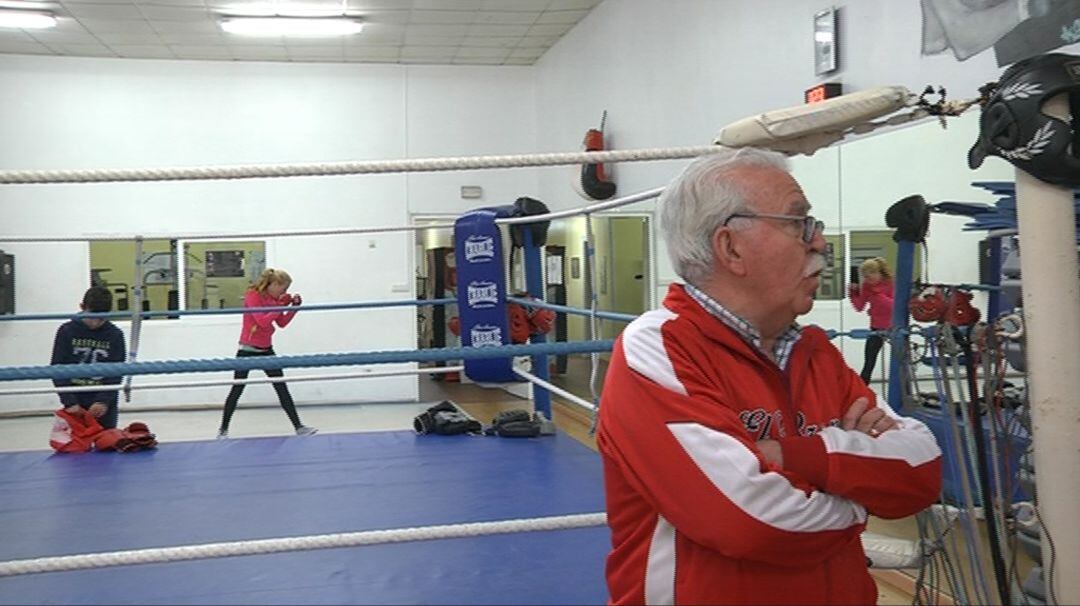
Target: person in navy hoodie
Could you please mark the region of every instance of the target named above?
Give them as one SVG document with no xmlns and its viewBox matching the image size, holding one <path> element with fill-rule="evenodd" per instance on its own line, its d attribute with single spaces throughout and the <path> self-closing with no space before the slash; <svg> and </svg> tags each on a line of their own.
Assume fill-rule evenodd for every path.
<svg viewBox="0 0 1080 606">
<path fill-rule="evenodd" d="M 77 316 L 58 328 L 54 340 L 51 364 L 79 364 L 113 362 L 124 362 L 126 358 L 125 337 L 123 331 L 107 319 Z M 69 414 L 89 414 L 95 417 L 103 428 L 110 429 L 117 427 L 118 413 L 118 389 L 103 389 L 101 390 L 58 393 L 61 404 Z M 112 293 L 106 288 L 94 285 L 85 292 L 80 307 L 83 312 L 110 312 L 112 308 Z M 119 385 L 122 376 L 67 379 L 53 379 L 55 387 L 103 385 Z"/>
<path fill-rule="evenodd" d="M 860 284 L 850 284 L 849 289 L 849 298 L 856 311 L 862 311 L 869 305 L 870 325 L 871 330 L 889 330 L 891 323 L 894 297 L 892 275 L 886 260 L 880 256 L 863 261 L 859 268 Z M 878 355 L 884 343 L 884 338 L 879 335 L 873 335 L 866 340 L 864 355 L 864 365 L 860 375 L 865 384 L 869 385 Z"/>
<path fill-rule="evenodd" d="M 280 311 L 252 311 L 243 314 L 242 327 L 236 357 L 259 357 L 276 355 L 272 345 L 272 337 L 276 327 L 285 328 L 297 314 L 295 309 Z M 302 304 L 302 296 L 286 292 L 292 283 L 292 277 L 284 270 L 267 268 L 245 293 L 244 308 L 276 307 Z M 302 424 L 292 397 L 284 380 L 272 382 L 280 404 L 292 424 L 297 435 L 308 436 L 316 433 L 316 429 Z M 226 399 L 217 439 L 227 439 L 229 426 L 245 384 L 239 383 L 233 385 Z M 284 372 L 280 369 L 265 369 L 265 374 L 269 377 L 283 379 Z M 249 372 L 245 370 L 238 370 L 234 372 L 234 380 L 246 380 Z"/>
</svg>

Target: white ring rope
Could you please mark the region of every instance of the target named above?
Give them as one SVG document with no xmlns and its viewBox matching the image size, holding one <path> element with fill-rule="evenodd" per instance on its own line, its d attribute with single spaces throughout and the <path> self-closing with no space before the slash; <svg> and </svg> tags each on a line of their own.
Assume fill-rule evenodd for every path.
<svg viewBox="0 0 1080 606">
<path fill-rule="evenodd" d="M 0 577 L 120 566 L 275 553 L 293 551 L 338 548 L 429 540 L 437 540 L 525 532 L 547 531 L 601 526 L 606 523 L 606 513 L 594 513 L 459 524 L 439 525 L 393 529 L 204 544 L 49 557 L 0 562 Z"/>
<path fill-rule="evenodd" d="M 301 382 L 321 380 L 331 380 L 386 377 L 407 375 L 436 374 L 464 371 L 464 366 L 453 366 L 366 372 L 342 374 L 300 375 L 278 378 L 253 378 L 237 380 L 219 380 L 184 382 L 134 384 L 130 386 L 131 390 L 198 387 L 257 384 L 280 382 Z M 57 393 L 67 393 L 113 391 L 124 389 L 122 385 L 95 385 L 45 388 L 22 388 L 0 389 L 0 396 Z"/>
<path fill-rule="evenodd" d="M 386 173 L 429 172 L 484 169 L 662 160 L 691 158 L 720 151 L 716 145 L 599 151 L 482 156 L 287 164 L 237 165 L 131 169 L 36 170 L 0 170 L 0 184 L 91 183 L 118 182 L 267 178 L 310 176 L 331 176 Z"/>
<path fill-rule="evenodd" d="M 503 225 L 526 224 L 581 215 L 588 215 L 595 212 L 606 210 L 657 197 L 662 193 L 665 187 L 659 187 L 579 208 L 551 212 L 543 214 L 509 218 L 496 219 L 494 223 Z"/>
<path fill-rule="evenodd" d="M 528 372 L 517 368 L 512 369 L 516 374 L 529 381 L 563 397 L 569 401 L 590 411 L 595 412 L 595 406 L 589 402 L 559 387 Z"/>
<path fill-rule="evenodd" d="M 597 316 L 598 299 L 596 279 L 597 279 L 592 215 L 588 214 L 585 219 L 586 233 L 585 250 L 588 278 L 586 282 L 590 304 L 589 329 L 588 333 L 590 339 L 596 339 L 599 331 L 599 324 Z M 590 358 L 589 386 L 594 408 L 599 408 L 599 392 L 596 385 L 599 372 L 599 353 L 591 353 Z M 594 414 L 590 430 L 590 435 L 594 435 L 597 428 L 598 416 Z"/>
<path fill-rule="evenodd" d="M 142 234 L 138 236 L 129 234 L 86 234 L 78 236 L 12 236 L 0 235 L 0 242 L 74 242 L 97 241 L 126 241 L 141 237 L 146 240 L 159 239 L 205 240 L 222 239 L 247 239 L 279 237 L 348 235 L 354 234 L 405 231 L 414 231 L 431 228 L 453 227 L 453 223 L 442 223 L 440 224 L 396 226 L 378 226 L 362 228 L 337 228 L 259 232 L 227 233 L 203 233 L 179 234 L 175 232 L 152 234 Z"/>
<path fill-rule="evenodd" d="M 415 231 L 433 229 L 454 228 L 453 222 L 416 225 L 359 228 L 340 228 L 260 232 L 183 234 L 171 233 L 133 235 L 129 234 L 90 234 L 79 236 L 7 236 L 0 234 L 0 242 L 74 242 L 97 241 L 129 241 L 138 238 L 145 240 L 157 239 L 176 240 L 249 239 L 277 237 L 319 236 L 406 231 Z M 662 193 L 664 187 L 659 187 L 583 207 L 551 212 L 539 215 L 496 219 L 494 223 L 507 225 L 533 223 L 587 214 L 615 208 L 657 197 Z"/>
</svg>

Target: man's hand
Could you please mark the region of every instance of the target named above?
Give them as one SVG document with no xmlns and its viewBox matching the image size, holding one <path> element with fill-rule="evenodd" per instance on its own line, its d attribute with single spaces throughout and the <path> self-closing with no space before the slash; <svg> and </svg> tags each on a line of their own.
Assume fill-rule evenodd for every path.
<svg viewBox="0 0 1080 606">
<path fill-rule="evenodd" d="M 97 418 L 101 417 L 107 412 L 108 408 L 106 404 L 99 402 L 94 402 L 89 408 L 87 412 L 93 416 Z"/>
<path fill-rule="evenodd" d="M 80 416 L 86 412 L 81 406 L 77 404 L 73 404 L 64 408 L 65 412 L 74 416 Z"/>
<path fill-rule="evenodd" d="M 783 459 L 782 450 L 779 442 L 775 440 L 762 440 L 755 443 L 767 462 L 783 468 Z"/>
<path fill-rule="evenodd" d="M 869 400 L 863 396 L 854 401 L 845 414 L 841 422 L 841 429 L 859 431 L 875 437 L 888 430 L 897 428 L 898 424 L 896 420 L 889 416 L 879 407 L 869 408 Z"/>
</svg>

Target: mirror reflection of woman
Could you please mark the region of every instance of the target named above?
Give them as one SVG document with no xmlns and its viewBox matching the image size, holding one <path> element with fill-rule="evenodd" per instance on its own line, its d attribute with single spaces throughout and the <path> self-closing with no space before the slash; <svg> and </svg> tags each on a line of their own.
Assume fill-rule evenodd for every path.
<svg viewBox="0 0 1080 606">
<path fill-rule="evenodd" d="M 894 298 L 892 273 L 885 259 L 881 257 L 864 260 L 859 269 L 860 282 L 849 286 L 849 298 L 855 310 L 861 312 L 868 307 L 867 312 L 870 317 L 870 329 L 884 331 L 890 328 Z M 869 386 L 878 355 L 884 343 L 884 338 L 879 335 L 873 335 L 866 340 L 864 355 L 864 365 L 860 374 L 864 382 Z"/>
</svg>

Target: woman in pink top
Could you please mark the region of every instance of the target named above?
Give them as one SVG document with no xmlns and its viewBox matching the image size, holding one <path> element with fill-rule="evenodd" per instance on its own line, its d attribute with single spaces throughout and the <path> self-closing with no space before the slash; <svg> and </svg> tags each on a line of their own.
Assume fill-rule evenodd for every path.
<svg viewBox="0 0 1080 606">
<path fill-rule="evenodd" d="M 272 336 L 276 325 L 284 329 L 295 316 L 295 310 L 282 311 L 254 312 L 244 313 L 237 357 L 276 356 L 272 346 Z M 287 291 L 292 281 L 288 273 L 279 269 L 265 269 L 255 283 L 250 286 L 245 294 L 244 308 L 270 307 L 301 304 L 302 300 L 299 294 L 289 295 Z M 293 425 L 297 435 L 312 435 L 318 430 L 301 424 L 294 402 L 284 381 L 274 381 L 273 385 L 281 405 Z M 245 385 L 234 384 L 226 400 L 218 438 L 223 439 L 228 437 L 229 424 Z M 283 377 L 283 370 L 264 370 L 267 376 L 275 378 Z M 248 378 L 248 370 L 237 370 L 234 374 L 235 379 L 239 380 Z"/>
<path fill-rule="evenodd" d="M 860 267 L 860 284 L 850 284 L 849 289 L 849 297 L 854 308 L 861 312 L 869 304 L 870 326 L 871 330 L 886 330 L 890 329 L 894 297 L 892 275 L 885 258 L 877 257 L 863 261 Z M 866 340 L 863 369 L 860 374 L 864 382 L 869 385 L 878 355 L 884 343 L 883 336 L 873 335 Z"/>
</svg>

